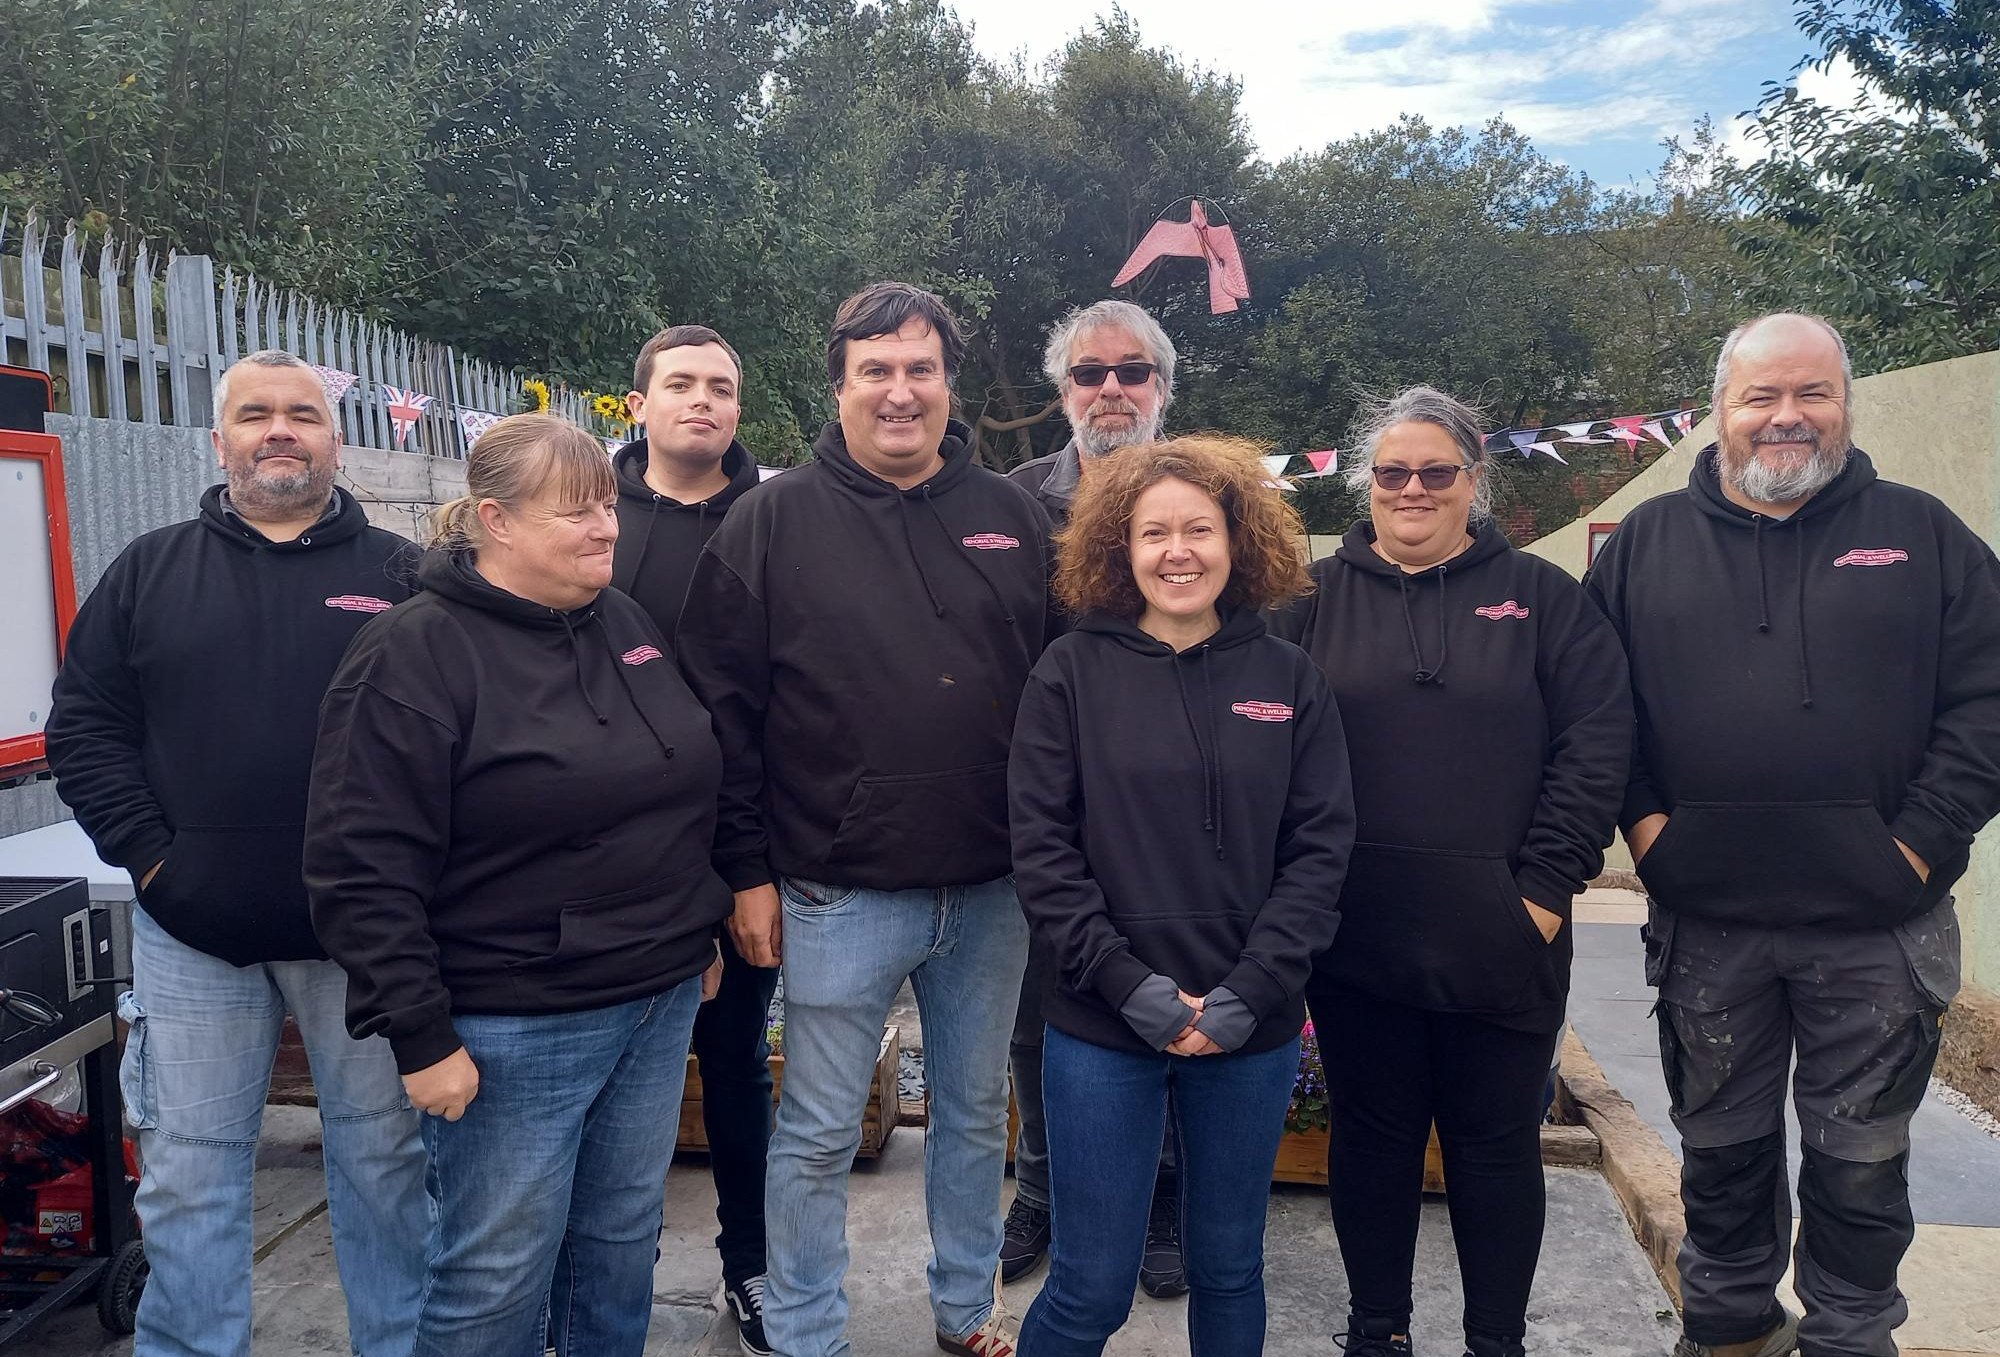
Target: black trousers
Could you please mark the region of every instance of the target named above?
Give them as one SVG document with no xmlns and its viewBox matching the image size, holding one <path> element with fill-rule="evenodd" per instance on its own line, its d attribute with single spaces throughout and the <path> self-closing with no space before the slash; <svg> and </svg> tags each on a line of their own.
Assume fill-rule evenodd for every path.
<svg viewBox="0 0 2000 1357">
<path fill-rule="evenodd" d="M 719 1248 L 725 1280 L 734 1283 L 764 1273 L 766 1245 L 764 1201 L 766 1160 L 772 1129 L 773 1106 L 767 1035 L 768 1014 L 780 970 L 752 966 L 739 955 L 725 929 L 719 940 L 725 966 L 719 993 L 701 1007 L 694 1026 L 691 1048 L 699 1064 L 704 1125 L 718 1200 Z"/>
<path fill-rule="evenodd" d="M 1464 1294 L 1464 1328 L 1468 1339 L 1521 1339 L 1542 1237 L 1546 1202 L 1540 1153 L 1543 1095 L 1557 1034 L 1514 1030 L 1481 1018 L 1399 1005 L 1317 977 L 1306 989 L 1327 1080 L 1330 1128 L 1329 1197 L 1355 1315 L 1391 1321 L 1404 1333 L 1413 1310 L 1412 1277 L 1422 1198 L 1423 1161 L 1433 1121 L 1437 1126 L 1448 1185 L 1447 1199 Z"/>
</svg>

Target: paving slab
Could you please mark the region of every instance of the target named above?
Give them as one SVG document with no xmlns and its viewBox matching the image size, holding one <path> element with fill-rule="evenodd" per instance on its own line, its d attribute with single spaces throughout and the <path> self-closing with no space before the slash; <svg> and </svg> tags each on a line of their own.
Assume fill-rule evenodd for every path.
<svg viewBox="0 0 2000 1357">
<path fill-rule="evenodd" d="M 1676 1330 L 1669 1302 L 1634 1241 L 1616 1202 L 1596 1171 L 1551 1169 L 1547 1239 L 1530 1315 L 1530 1351 L 1600 1357 L 1666 1357 Z M 316 1179 L 317 1129 L 309 1111 L 287 1108 L 266 1138 L 259 1198 L 273 1205 L 259 1220 L 266 1251 L 255 1273 L 255 1352 L 297 1357 L 336 1357 L 347 1352 L 345 1317 L 324 1209 L 295 1207 L 301 1184 Z M 906 1127 L 895 1133 L 882 1159 L 858 1168 L 851 1179 L 850 1337 L 858 1357 L 935 1357 L 924 1275 L 929 1249 L 922 1204 L 923 1133 Z M 648 1357 L 715 1357 L 737 1352 L 732 1322 L 718 1313 L 713 1185 L 702 1158 L 692 1155 L 677 1163 L 669 1179 Z M 1271 1319 L 1266 1351 L 1274 1357 L 1323 1357 L 1346 1305 L 1338 1253 L 1322 1193 L 1310 1188 L 1279 1188 L 1271 1198 L 1266 1248 Z M 1446 1206 L 1434 1199 L 1424 1206 L 1416 1279 L 1420 1351 L 1453 1353 L 1460 1302 Z M 1110 1357 L 1186 1357 L 1185 1300 L 1157 1301 L 1140 1294 L 1128 1326 L 1109 1346 Z M 88 1308 L 67 1315 L 34 1347 L 38 1357 L 107 1357 L 131 1353 L 131 1341 L 107 1339 Z M 1024 1313 L 1046 1276 L 1044 1271 L 1007 1291 L 1009 1309 Z"/>
</svg>

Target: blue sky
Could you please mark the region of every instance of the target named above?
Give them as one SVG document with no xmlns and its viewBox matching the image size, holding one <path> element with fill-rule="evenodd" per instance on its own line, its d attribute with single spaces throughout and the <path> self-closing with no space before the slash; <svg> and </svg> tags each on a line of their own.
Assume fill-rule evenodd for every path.
<svg viewBox="0 0 2000 1357">
<path fill-rule="evenodd" d="M 1727 132 L 1756 104 L 1764 80 L 1784 80 L 1812 45 L 1794 25 L 1791 0 L 1280 0 L 1128 0 L 1124 7 L 1149 43 L 1173 48 L 1190 62 L 1236 75 L 1244 81 L 1243 109 L 1261 153 L 1272 159 L 1385 125 L 1405 111 L 1444 125 L 1476 125 L 1502 113 L 1542 149 L 1607 185 L 1640 184 L 1660 165 L 1662 139 L 1687 133 L 1705 113 Z M 1003 59 L 1019 53 L 1038 65 L 1111 6 L 1105 0 L 952 0 L 985 54 Z M 1852 102 L 1852 78 L 1836 73 L 1803 77 L 1806 89 L 1837 104 Z"/>
</svg>

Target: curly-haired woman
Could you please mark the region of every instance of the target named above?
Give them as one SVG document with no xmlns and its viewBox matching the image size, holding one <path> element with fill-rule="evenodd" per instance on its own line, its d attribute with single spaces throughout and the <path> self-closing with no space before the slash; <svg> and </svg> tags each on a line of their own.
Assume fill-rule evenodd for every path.
<svg viewBox="0 0 2000 1357">
<path fill-rule="evenodd" d="M 1307 589 L 1300 524 L 1246 444 L 1190 437 L 1124 449 L 1089 464 L 1061 541 L 1056 590 L 1079 624 L 1045 651 L 1021 700 L 1009 770 L 1014 859 L 1021 902 L 1058 975 L 1047 1002 L 1044 1068 L 1054 1227 L 1051 1276 L 1024 1321 L 1022 1357 L 1098 1354 L 1127 1317 L 1140 1264 L 1162 1132 L 1170 1115 L 1179 1160 L 1192 1352 L 1200 1357 L 1261 1353 L 1266 1323 L 1261 1260 L 1266 1197 L 1296 1066 L 1306 983 L 1316 954 L 1331 944 L 1354 822 L 1340 719 L 1325 683 L 1303 651 L 1268 634 L 1260 611 Z"/>
</svg>

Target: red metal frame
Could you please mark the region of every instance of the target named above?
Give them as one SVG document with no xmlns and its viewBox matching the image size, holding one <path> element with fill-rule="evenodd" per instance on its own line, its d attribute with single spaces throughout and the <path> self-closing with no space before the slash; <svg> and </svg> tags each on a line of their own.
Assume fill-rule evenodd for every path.
<svg viewBox="0 0 2000 1357">
<path fill-rule="evenodd" d="M 60 439 L 50 434 L 0 428 L 0 457 L 33 459 L 41 464 L 47 505 L 53 605 L 57 629 L 57 653 L 59 662 L 66 648 L 68 633 L 77 609 L 70 528 Z M 44 736 L 39 732 L 28 736 L 0 737 L 0 778 L 17 778 L 47 770 Z M 48 375 L 29 369 L 0 367 L 0 375 L 37 380 L 49 391 Z"/>
<path fill-rule="evenodd" d="M 1593 566 L 1597 552 L 1600 532 L 1607 536 L 1619 526 L 1618 522 L 1592 522 L 1587 525 L 1585 570 Z"/>
</svg>

